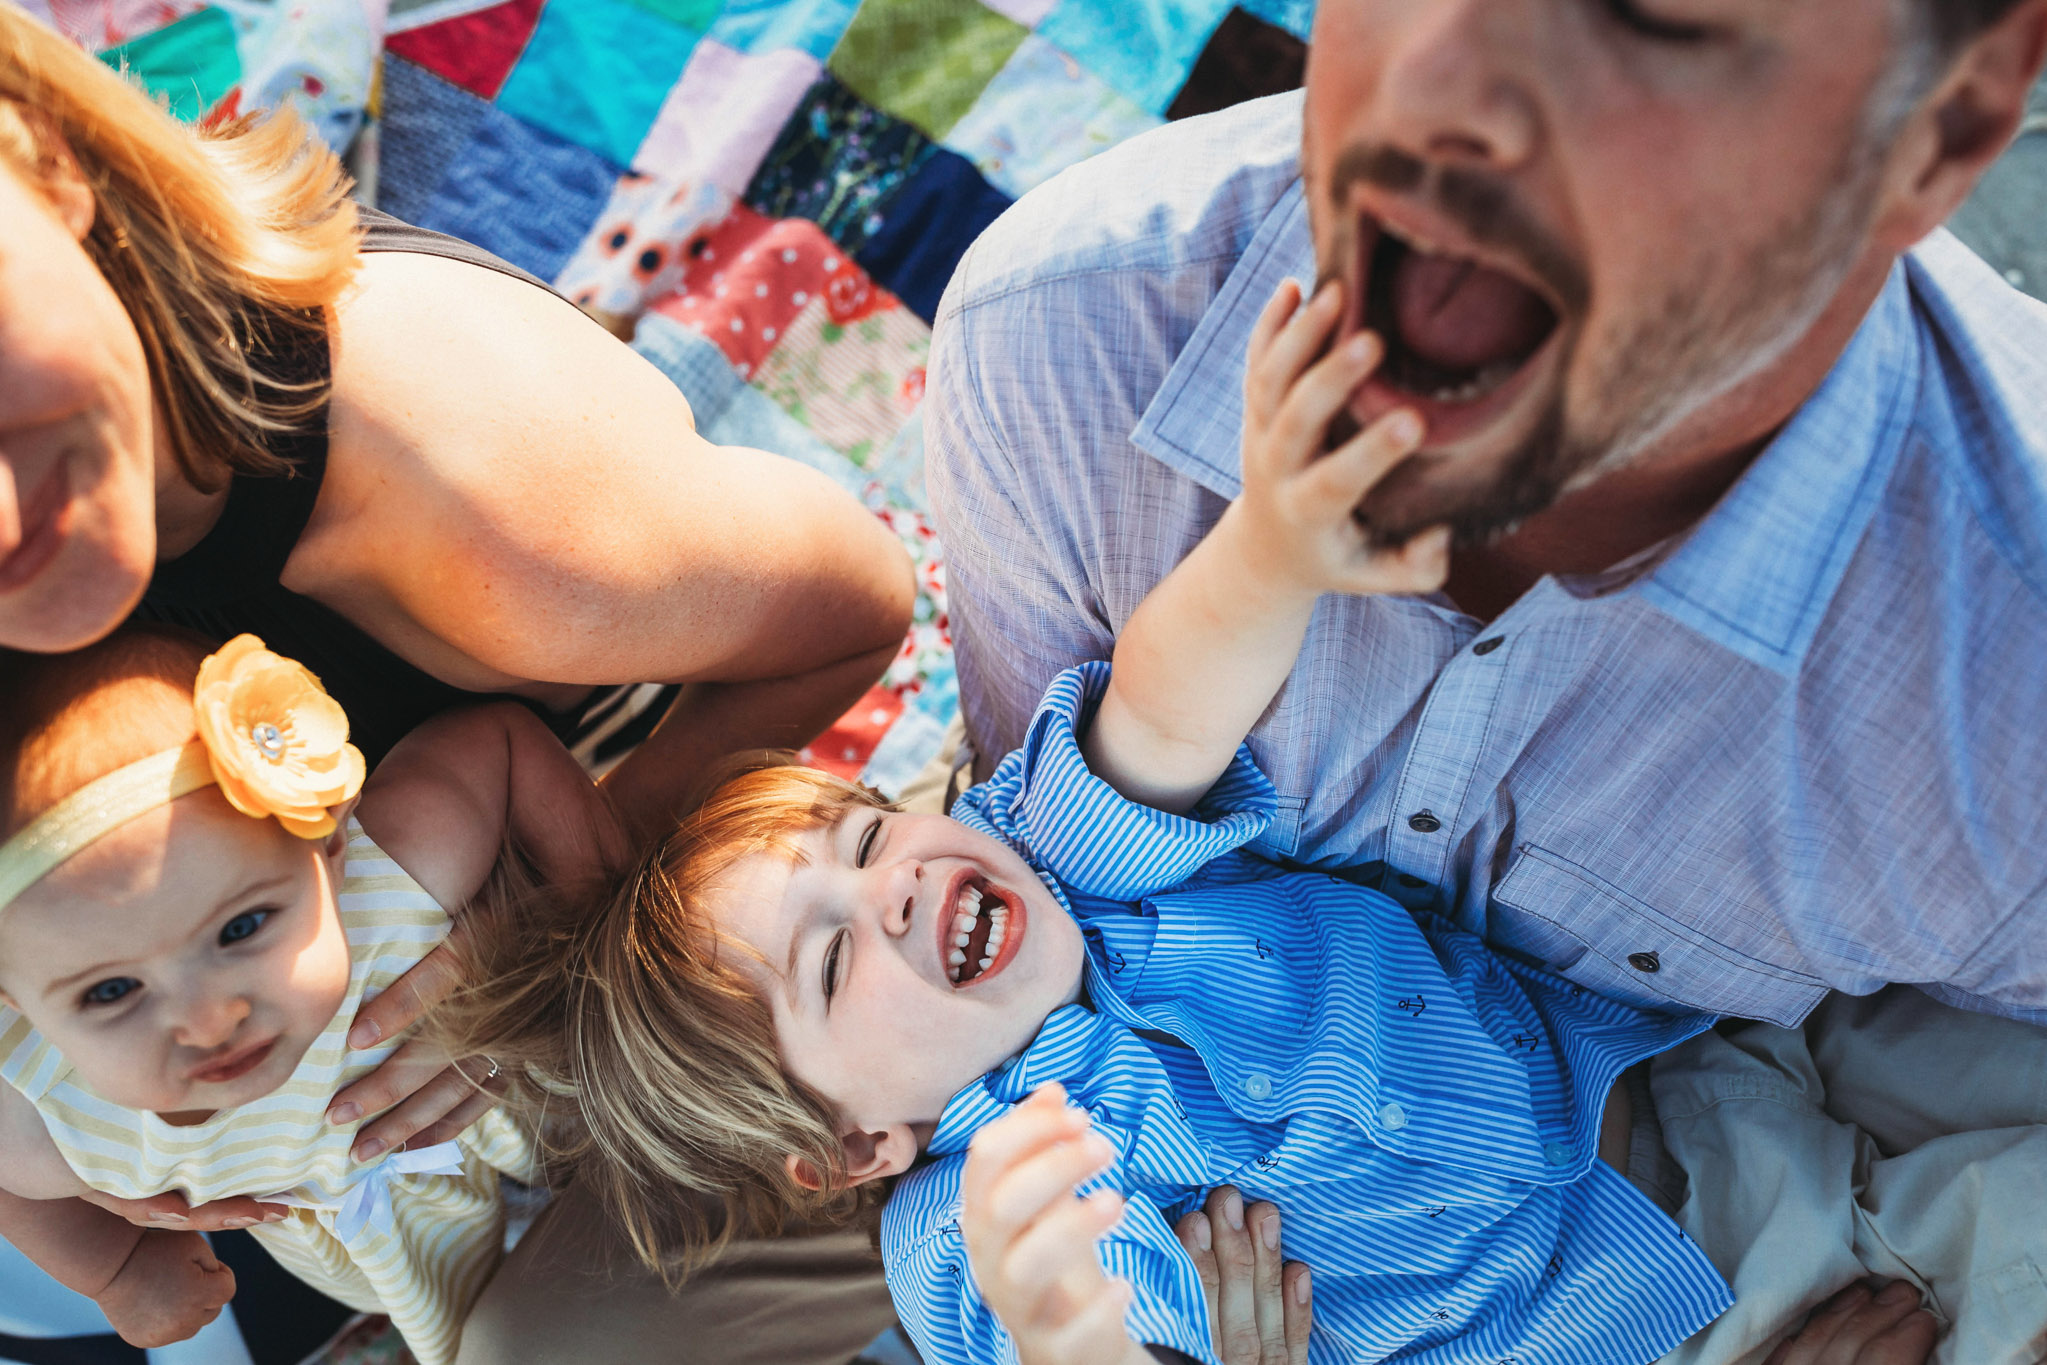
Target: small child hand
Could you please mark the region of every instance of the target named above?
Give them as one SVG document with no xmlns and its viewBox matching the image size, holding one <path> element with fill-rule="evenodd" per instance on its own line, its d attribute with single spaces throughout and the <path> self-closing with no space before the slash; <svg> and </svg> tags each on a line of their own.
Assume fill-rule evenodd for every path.
<svg viewBox="0 0 2047 1365">
<path fill-rule="evenodd" d="M 1066 1104 L 1064 1090 L 1050 1083 L 974 1137 L 964 1175 L 962 1227 L 975 1280 L 985 1299 L 1015 1339 L 1024 1365 L 1117 1365 L 1131 1357 L 1132 1345 L 1122 1323 L 1132 1295 L 1128 1284 L 1104 1276 L 1094 1249 L 1095 1240 L 1114 1226 L 1121 1214 L 1123 1199 L 1107 1190 L 1079 1200 L 1076 1189 L 1107 1166 L 1115 1154 L 1106 1140 L 1090 1132 L 1087 1114 Z"/>
<path fill-rule="evenodd" d="M 1418 448 L 1425 434 L 1419 414 L 1404 406 L 1386 414 L 1334 450 L 1323 453 L 1325 433 L 1352 393 L 1384 357 L 1381 340 L 1369 332 L 1355 334 L 1319 360 L 1314 355 L 1338 321 L 1342 286 L 1332 281 L 1304 304 L 1294 281 L 1282 283 L 1254 326 L 1246 363 L 1242 494 L 1226 516 L 1249 569 L 1275 582 L 1307 593 L 1427 592 L 1439 587 L 1447 576 L 1449 532 L 1444 526 L 1423 531 L 1395 550 L 1372 549 L 1352 512 L 1362 498 L 1390 470 Z"/>
<path fill-rule="evenodd" d="M 128 1259 L 95 1300 L 122 1339 L 137 1348 L 161 1346 L 188 1339 L 214 1320 L 235 1293 L 235 1273 L 215 1257 L 209 1244 L 197 1232 L 148 1230 L 142 1233 Z"/>
</svg>

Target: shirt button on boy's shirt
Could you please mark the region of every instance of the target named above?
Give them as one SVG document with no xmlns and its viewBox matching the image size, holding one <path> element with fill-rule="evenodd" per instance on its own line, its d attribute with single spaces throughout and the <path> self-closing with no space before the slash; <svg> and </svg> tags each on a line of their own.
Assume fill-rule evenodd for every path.
<svg viewBox="0 0 2047 1365">
<path fill-rule="evenodd" d="M 1408 1122 L 1408 1114 L 1404 1107 L 1396 1102 L 1388 1102 L 1379 1109 L 1379 1121 L 1384 1128 L 1390 1131 L 1396 1131 L 1405 1127 Z"/>
<path fill-rule="evenodd" d="M 1251 1073 L 1242 1080 L 1242 1090 L 1252 1101 L 1263 1101 L 1271 1097 L 1273 1088 L 1269 1077 L 1262 1073 Z"/>
<path fill-rule="evenodd" d="M 1559 1141 L 1547 1143 L 1544 1149 L 1545 1158 L 1552 1166 L 1562 1166 L 1567 1164 L 1573 1159 L 1574 1149 L 1570 1143 Z"/>
</svg>

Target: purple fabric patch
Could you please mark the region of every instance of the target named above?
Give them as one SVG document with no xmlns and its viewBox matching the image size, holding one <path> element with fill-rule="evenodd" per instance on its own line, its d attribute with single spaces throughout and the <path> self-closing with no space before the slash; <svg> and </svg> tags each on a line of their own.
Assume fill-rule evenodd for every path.
<svg viewBox="0 0 2047 1365">
<path fill-rule="evenodd" d="M 461 155 L 482 122 L 493 114 L 488 102 L 405 59 L 387 55 L 383 63 L 377 199 L 380 208 L 408 222 L 419 223 L 445 174 Z"/>
</svg>

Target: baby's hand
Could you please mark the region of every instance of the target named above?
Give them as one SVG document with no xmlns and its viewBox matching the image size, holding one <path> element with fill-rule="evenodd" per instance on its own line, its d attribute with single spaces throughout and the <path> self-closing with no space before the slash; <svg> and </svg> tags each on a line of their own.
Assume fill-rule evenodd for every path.
<svg viewBox="0 0 2047 1365">
<path fill-rule="evenodd" d="M 112 1281 L 96 1297 L 96 1302 L 124 1341 L 141 1348 L 161 1346 L 188 1339 L 214 1320 L 234 1294 L 234 1271 L 215 1258 L 206 1240 L 194 1231 L 143 1231 L 130 1255 Z"/>
<path fill-rule="evenodd" d="M 1326 455 L 1323 449 L 1328 426 L 1383 356 L 1383 344 L 1373 333 L 1357 333 L 1317 361 L 1315 355 L 1339 319 L 1342 285 L 1332 281 L 1303 305 L 1295 282 L 1282 283 L 1254 326 L 1247 354 L 1242 462 L 1243 491 L 1226 519 L 1249 569 L 1279 585 L 1308 593 L 1432 592 L 1447 577 L 1449 532 L 1442 526 L 1419 533 L 1398 549 L 1373 549 L 1351 512 L 1387 472 L 1418 448 L 1425 434 L 1419 414 L 1397 407 Z"/>
<path fill-rule="evenodd" d="M 987 1302 L 1013 1336 L 1024 1365 L 1116 1365 L 1130 1358 L 1134 1347 L 1122 1324 L 1132 1295 L 1128 1284 L 1103 1275 L 1093 1242 L 1117 1223 L 1124 1201 L 1107 1190 L 1079 1200 L 1076 1188 L 1106 1167 L 1115 1155 L 1106 1140 L 1090 1132 L 1087 1114 L 1066 1104 L 1063 1088 L 1050 1083 L 974 1137 L 964 1175 L 962 1227 L 975 1280 Z"/>
</svg>

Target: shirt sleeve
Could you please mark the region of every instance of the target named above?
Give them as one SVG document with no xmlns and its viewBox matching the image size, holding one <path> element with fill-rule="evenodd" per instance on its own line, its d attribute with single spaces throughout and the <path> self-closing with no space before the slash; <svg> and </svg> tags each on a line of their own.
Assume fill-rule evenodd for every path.
<svg viewBox="0 0 2047 1365">
<path fill-rule="evenodd" d="M 1087 896 L 1129 901 L 1178 886 L 1208 863 L 1256 839 L 1268 826 L 1278 803 L 1274 790 L 1242 745 L 1222 776 L 1189 816 L 1173 815 L 1129 800 L 1088 770 L 1078 736 L 1090 721 L 1111 677 L 1109 664 L 1093 661 L 1058 674 L 1041 700 L 1021 746 L 1004 758 L 991 779 L 962 796 L 956 815 L 971 811 L 1061 884 Z"/>
</svg>

